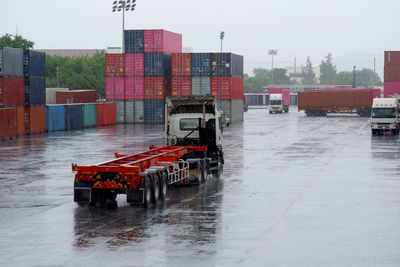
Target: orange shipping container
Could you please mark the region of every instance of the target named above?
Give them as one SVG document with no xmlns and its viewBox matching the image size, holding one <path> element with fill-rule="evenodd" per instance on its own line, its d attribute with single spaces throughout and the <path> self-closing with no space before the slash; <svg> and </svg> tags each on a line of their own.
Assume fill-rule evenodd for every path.
<svg viewBox="0 0 400 267">
<path fill-rule="evenodd" d="M 30 107 L 25 107 L 25 124 L 26 132 L 27 134 L 31 134 L 44 133 L 46 130 L 46 124 L 45 126 L 46 121 L 45 117 L 46 110 L 45 106 L 34 106 Z"/>
<path fill-rule="evenodd" d="M 0 140 L 5 139 L 13 138 L 17 136 L 17 108 L 0 108 Z"/>
<path fill-rule="evenodd" d="M 24 107 L 18 107 L 17 110 L 17 134 L 20 135 L 24 135 L 26 134 L 25 121 L 25 111 Z"/>
</svg>

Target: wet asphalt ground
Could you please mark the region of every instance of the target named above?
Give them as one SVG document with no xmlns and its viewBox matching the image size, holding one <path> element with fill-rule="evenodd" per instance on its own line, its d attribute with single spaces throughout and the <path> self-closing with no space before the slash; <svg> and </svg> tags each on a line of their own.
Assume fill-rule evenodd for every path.
<svg viewBox="0 0 400 267">
<path fill-rule="evenodd" d="M 135 153 L 145 150 L 150 144 L 163 145 L 163 127 L 148 125 L 122 125 L 68 132 L 51 133 L 44 136 L 28 137 L 0 143 L 0 266 L 268 266 L 400 266 L 400 142 L 397 136 L 371 136 L 369 119 L 352 116 L 332 116 L 310 119 L 293 107 L 289 114 L 268 114 L 266 110 L 249 110 L 245 115 L 245 122 L 233 125 L 224 131 L 225 171 L 220 179 L 210 178 L 205 185 L 171 188 L 166 202 L 147 210 L 129 206 L 122 195 L 118 197 L 118 208 L 80 208 L 73 201 L 71 162 L 86 165 L 102 162 L 113 158 L 113 153 Z"/>
</svg>

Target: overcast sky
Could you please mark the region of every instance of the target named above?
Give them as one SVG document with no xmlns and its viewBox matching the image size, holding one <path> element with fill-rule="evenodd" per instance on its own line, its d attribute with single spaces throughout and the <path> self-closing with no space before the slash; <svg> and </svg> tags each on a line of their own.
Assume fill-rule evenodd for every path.
<svg viewBox="0 0 400 267">
<path fill-rule="evenodd" d="M 274 66 L 279 67 L 292 66 L 296 56 L 298 65 L 303 64 L 309 55 L 314 65 L 318 65 L 323 57 L 330 51 L 333 55 L 333 59 L 339 70 L 350 70 L 354 64 L 359 68 L 366 67 L 373 68 L 373 59 L 376 55 L 378 73 L 383 74 L 383 50 L 400 50 L 400 0 L 249 0 L 245 1 L 227 0 L 204 0 L 200 1 L 184 0 L 137 0 L 136 11 L 126 13 L 125 29 L 165 29 L 183 34 L 183 47 L 192 47 L 195 52 L 220 50 L 219 31 L 226 31 L 223 47 L 224 51 L 234 52 L 245 56 L 245 71 L 249 74 L 254 67 L 271 68 L 271 59 L 267 54 L 268 49 L 278 49 L 278 54 L 274 59 Z M 15 34 L 17 28 L 20 34 L 36 43 L 35 49 L 80 49 L 105 48 L 111 46 L 121 46 L 122 13 L 111 13 L 112 0 L 29 0 L 7 1 L 1 0 L 1 13 L 0 34 L 10 33 Z"/>
</svg>

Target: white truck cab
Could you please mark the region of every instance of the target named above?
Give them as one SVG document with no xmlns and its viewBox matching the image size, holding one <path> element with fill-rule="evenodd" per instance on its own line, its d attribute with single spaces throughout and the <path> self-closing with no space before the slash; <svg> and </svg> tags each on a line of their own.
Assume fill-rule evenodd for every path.
<svg viewBox="0 0 400 267">
<path fill-rule="evenodd" d="M 210 159 L 210 165 L 209 169 L 218 175 L 221 171 L 224 163 L 222 147 L 222 126 L 221 115 L 217 108 L 215 97 L 207 96 L 186 96 L 172 97 L 166 97 L 166 103 L 165 134 L 166 144 L 172 146 L 207 146 L 206 157 Z"/>
<path fill-rule="evenodd" d="M 270 94 L 269 97 L 269 113 L 282 113 L 283 111 L 283 105 L 282 98 L 282 94 Z"/>
<path fill-rule="evenodd" d="M 371 117 L 371 129 L 373 135 L 379 134 L 383 134 L 385 132 L 391 132 L 394 136 L 398 133 L 400 129 L 399 124 L 399 104 L 397 98 L 374 98 L 373 103 Z"/>
</svg>

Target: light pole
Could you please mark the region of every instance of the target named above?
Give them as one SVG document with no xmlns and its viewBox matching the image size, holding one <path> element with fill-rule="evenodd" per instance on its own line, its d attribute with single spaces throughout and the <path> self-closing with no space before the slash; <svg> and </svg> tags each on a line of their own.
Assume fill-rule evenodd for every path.
<svg viewBox="0 0 400 267">
<path fill-rule="evenodd" d="M 273 62 L 273 56 L 277 55 L 278 50 L 271 49 L 268 51 L 268 55 L 271 55 L 272 59 L 272 66 L 271 77 L 271 81 L 273 85 L 273 69 L 274 71 Z"/>
<path fill-rule="evenodd" d="M 216 75 L 221 75 L 219 78 L 220 82 L 219 98 L 220 100 L 220 110 L 222 110 L 222 102 L 221 97 L 222 87 L 222 57 L 223 45 L 223 41 L 225 33 L 226 32 L 222 31 L 220 33 L 221 46 L 220 53 L 220 73 Z"/>
<path fill-rule="evenodd" d="M 117 0 L 113 2 L 112 8 L 112 12 L 120 11 L 122 10 L 122 53 L 125 53 L 125 40 L 124 36 L 125 22 L 125 11 L 134 11 L 135 9 L 136 3 L 135 5 L 136 0 L 121 0 L 117 1 Z"/>
</svg>

